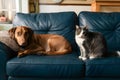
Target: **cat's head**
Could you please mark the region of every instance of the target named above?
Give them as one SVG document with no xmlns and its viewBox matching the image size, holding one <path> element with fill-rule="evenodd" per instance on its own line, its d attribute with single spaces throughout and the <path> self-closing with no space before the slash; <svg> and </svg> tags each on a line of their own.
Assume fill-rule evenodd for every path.
<svg viewBox="0 0 120 80">
<path fill-rule="evenodd" d="M 76 29 L 76 35 L 77 35 L 81 38 L 82 38 L 86 37 L 89 31 L 88 32 L 88 27 L 87 26 L 83 27 L 81 27 L 77 26 Z"/>
</svg>

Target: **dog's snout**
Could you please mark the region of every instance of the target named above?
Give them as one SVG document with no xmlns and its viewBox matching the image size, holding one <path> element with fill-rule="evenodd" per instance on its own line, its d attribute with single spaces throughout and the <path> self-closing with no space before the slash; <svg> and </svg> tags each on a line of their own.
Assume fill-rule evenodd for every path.
<svg viewBox="0 0 120 80">
<path fill-rule="evenodd" d="M 26 43 L 25 42 L 20 45 L 21 46 L 26 46 Z"/>
<path fill-rule="evenodd" d="M 17 37 L 17 42 L 19 45 L 20 46 L 26 46 L 27 44 L 27 42 L 25 38 L 21 36 L 19 37 Z"/>
<path fill-rule="evenodd" d="M 25 45 L 27 43 L 25 39 L 26 38 L 21 38 L 20 43 L 22 44 L 20 45 Z"/>
</svg>

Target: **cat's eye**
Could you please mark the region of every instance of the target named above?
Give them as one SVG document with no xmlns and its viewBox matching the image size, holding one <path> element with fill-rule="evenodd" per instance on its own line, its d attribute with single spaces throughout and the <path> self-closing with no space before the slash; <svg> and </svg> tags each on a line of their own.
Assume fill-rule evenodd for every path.
<svg viewBox="0 0 120 80">
<path fill-rule="evenodd" d="M 86 34 L 86 32 L 83 32 L 83 34 Z"/>
</svg>

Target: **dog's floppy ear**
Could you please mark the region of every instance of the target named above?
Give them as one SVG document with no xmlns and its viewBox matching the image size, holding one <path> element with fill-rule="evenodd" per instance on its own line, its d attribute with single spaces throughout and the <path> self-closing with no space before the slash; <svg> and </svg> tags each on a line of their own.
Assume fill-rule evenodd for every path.
<svg viewBox="0 0 120 80">
<path fill-rule="evenodd" d="M 29 35 L 32 36 L 34 32 L 31 28 L 28 28 Z"/>
<path fill-rule="evenodd" d="M 30 28 L 28 28 L 29 37 L 28 38 L 28 43 L 32 43 L 31 42 L 33 38 L 34 31 Z"/>
<path fill-rule="evenodd" d="M 15 37 L 15 33 L 16 27 L 12 28 L 8 31 L 8 32 L 10 36 L 10 38 L 14 39 Z"/>
</svg>

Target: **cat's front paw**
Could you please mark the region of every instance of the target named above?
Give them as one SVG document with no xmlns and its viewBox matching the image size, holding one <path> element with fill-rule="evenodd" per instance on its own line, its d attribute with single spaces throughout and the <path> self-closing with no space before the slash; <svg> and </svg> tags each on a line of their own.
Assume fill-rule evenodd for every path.
<svg viewBox="0 0 120 80">
<path fill-rule="evenodd" d="M 78 56 L 80 57 L 78 58 L 83 60 L 83 61 L 87 60 L 87 57 Z"/>
<path fill-rule="evenodd" d="M 77 57 L 80 59 L 82 59 L 82 56 Z"/>
<path fill-rule="evenodd" d="M 86 57 L 82 57 L 83 62 L 84 61 L 88 59 Z"/>
<path fill-rule="evenodd" d="M 91 59 L 102 58 L 102 56 L 93 56 L 93 55 L 88 58 Z"/>
</svg>

